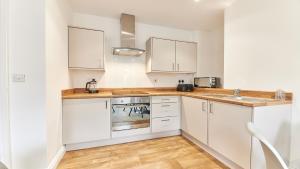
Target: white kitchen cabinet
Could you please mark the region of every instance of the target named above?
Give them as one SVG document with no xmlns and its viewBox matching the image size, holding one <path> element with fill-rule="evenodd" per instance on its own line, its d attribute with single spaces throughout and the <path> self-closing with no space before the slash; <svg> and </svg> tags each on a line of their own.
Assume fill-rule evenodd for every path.
<svg viewBox="0 0 300 169">
<path fill-rule="evenodd" d="M 82 28 L 73 27 L 69 27 L 69 68 L 72 69 L 85 69 L 100 70 L 104 70 L 104 32 L 99 30 L 95 30 Z"/>
<path fill-rule="evenodd" d="M 262 149 L 258 140 L 252 137 L 247 130 L 246 125 L 248 122 L 252 122 L 275 148 L 287 163 L 289 156 L 289 145 L 285 143 L 290 142 L 290 136 L 291 104 L 270 106 L 252 107 L 243 106 L 212 101 L 209 101 L 208 142 L 209 147 L 221 154 L 225 157 L 241 167 L 245 169 L 265 169 L 266 167 L 265 160 Z"/>
<path fill-rule="evenodd" d="M 71 144 L 88 142 L 107 139 L 110 139 L 111 132 L 110 125 L 110 99 L 102 98 L 95 99 L 67 99 L 63 100 L 63 144 Z"/>
<path fill-rule="evenodd" d="M 196 72 L 197 70 L 197 43 L 191 42 L 186 42 L 176 41 L 176 70 L 179 72 Z"/>
<path fill-rule="evenodd" d="M 170 131 L 179 130 L 180 128 L 180 100 L 178 96 L 152 96 L 151 99 L 151 104 L 152 110 L 151 108 L 152 118 L 152 124 L 151 122 L 152 133 Z"/>
<path fill-rule="evenodd" d="M 180 98 L 181 97 L 175 96 L 153 96 L 151 100 L 152 100 L 152 103 L 159 103 L 157 104 L 164 103 L 179 103 L 180 101 L 179 97 Z"/>
<path fill-rule="evenodd" d="M 161 72 L 184 73 L 196 73 L 197 53 L 197 43 L 191 42 L 184 42 L 173 40 L 164 39 L 158 38 L 150 38 L 146 43 L 146 68 L 147 72 Z"/>
<path fill-rule="evenodd" d="M 175 41 L 171 40 L 154 38 L 151 38 L 147 43 L 147 50 L 146 52 L 148 64 L 150 64 L 148 69 L 150 70 L 148 71 L 159 72 L 170 72 L 175 71 Z"/>
<path fill-rule="evenodd" d="M 182 113 L 181 126 L 182 130 L 190 135 L 199 141 L 205 144 L 207 144 L 207 140 L 208 124 L 207 126 L 208 120 L 208 115 L 207 108 L 208 102 L 209 101 L 190 97 L 182 97 Z"/>
<path fill-rule="evenodd" d="M 152 118 L 161 117 L 174 116 L 178 116 L 180 115 L 179 108 L 179 104 L 177 103 L 162 103 L 158 104 L 152 104 Z"/>
<path fill-rule="evenodd" d="M 178 116 L 174 117 L 168 117 L 156 118 L 152 119 L 152 132 L 163 132 L 168 131 L 179 130 L 180 128 L 180 117 Z"/>
<path fill-rule="evenodd" d="M 251 121 L 252 113 L 252 107 L 248 107 L 236 105 L 210 101 L 209 104 L 209 125 L 208 129 L 209 133 L 208 143 L 210 147 L 232 161 L 240 166 L 245 169 L 250 169 L 251 151 L 251 137 L 246 128 L 246 124 Z"/>
</svg>

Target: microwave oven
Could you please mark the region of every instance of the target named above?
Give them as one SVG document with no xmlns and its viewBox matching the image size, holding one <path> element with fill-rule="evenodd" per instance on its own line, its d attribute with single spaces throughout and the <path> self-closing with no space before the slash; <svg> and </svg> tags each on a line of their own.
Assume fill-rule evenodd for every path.
<svg viewBox="0 0 300 169">
<path fill-rule="evenodd" d="M 216 88 L 220 87 L 220 78 L 216 77 L 195 77 L 194 80 L 194 86 L 200 88 Z"/>
</svg>

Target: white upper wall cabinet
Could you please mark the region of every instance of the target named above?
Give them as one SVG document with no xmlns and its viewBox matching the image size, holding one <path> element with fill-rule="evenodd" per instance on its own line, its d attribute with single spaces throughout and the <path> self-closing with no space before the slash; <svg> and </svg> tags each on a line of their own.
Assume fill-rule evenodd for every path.
<svg viewBox="0 0 300 169">
<path fill-rule="evenodd" d="M 196 72 L 197 68 L 197 43 L 190 42 L 186 42 L 176 41 L 176 70 L 180 72 Z"/>
<path fill-rule="evenodd" d="M 95 30 L 82 28 L 73 27 L 69 27 L 69 68 L 72 69 L 87 69 L 100 70 L 104 70 L 104 32 L 99 30 Z"/>
<path fill-rule="evenodd" d="M 175 41 L 171 40 L 152 38 L 147 41 L 147 52 L 146 50 L 147 59 L 149 68 L 149 72 L 170 72 L 175 71 Z"/>
<path fill-rule="evenodd" d="M 197 69 L 196 67 L 197 61 L 197 43 L 191 42 L 184 42 L 173 40 L 164 39 L 156 38 L 150 38 L 146 44 L 146 63 L 147 69 L 146 67 L 147 72 L 161 72 L 184 73 L 195 73 Z"/>
</svg>

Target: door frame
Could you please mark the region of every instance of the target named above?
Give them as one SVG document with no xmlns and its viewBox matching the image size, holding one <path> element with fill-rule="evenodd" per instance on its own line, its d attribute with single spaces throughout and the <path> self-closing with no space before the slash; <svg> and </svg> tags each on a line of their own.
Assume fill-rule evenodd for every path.
<svg viewBox="0 0 300 169">
<path fill-rule="evenodd" d="M 9 20 L 9 0 L 0 0 L 0 56 L 0 94 L 1 92 L 0 99 L 0 161 L 3 162 L 9 169 L 12 166 L 11 159 L 10 130 L 10 125 L 9 102 L 9 68 L 8 70 L 9 64 L 8 42 Z"/>
</svg>

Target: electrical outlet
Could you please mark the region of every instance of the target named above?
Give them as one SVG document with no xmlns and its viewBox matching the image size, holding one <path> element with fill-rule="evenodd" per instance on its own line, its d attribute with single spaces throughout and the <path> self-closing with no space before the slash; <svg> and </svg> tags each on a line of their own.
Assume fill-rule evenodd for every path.
<svg viewBox="0 0 300 169">
<path fill-rule="evenodd" d="M 25 82 L 26 81 L 26 77 L 25 74 L 13 74 L 13 82 Z"/>
</svg>

